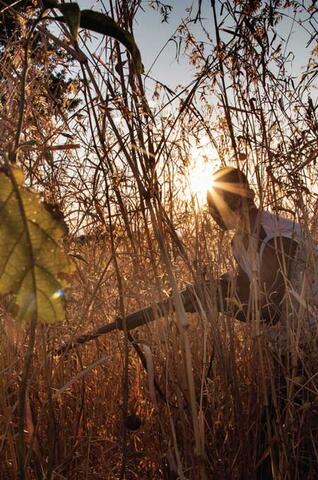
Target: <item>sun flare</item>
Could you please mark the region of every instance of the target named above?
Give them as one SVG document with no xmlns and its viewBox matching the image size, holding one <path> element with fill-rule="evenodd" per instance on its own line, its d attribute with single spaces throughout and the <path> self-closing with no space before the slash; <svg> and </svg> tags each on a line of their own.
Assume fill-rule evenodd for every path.
<svg viewBox="0 0 318 480">
<path fill-rule="evenodd" d="M 195 198 L 200 205 L 203 205 L 206 201 L 207 191 L 212 188 L 212 174 L 219 168 L 220 164 L 218 153 L 207 137 L 202 137 L 198 146 L 194 144 L 190 151 L 190 160 L 188 168 L 187 189 L 187 196 Z"/>
</svg>

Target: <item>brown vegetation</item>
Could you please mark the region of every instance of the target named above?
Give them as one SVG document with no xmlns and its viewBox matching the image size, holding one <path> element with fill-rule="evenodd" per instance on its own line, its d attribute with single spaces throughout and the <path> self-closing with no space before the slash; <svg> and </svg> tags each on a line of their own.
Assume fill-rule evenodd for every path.
<svg viewBox="0 0 318 480">
<path fill-rule="evenodd" d="M 70 232 L 65 244 L 77 267 L 67 292 L 67 322 L 62 325 L 38 325 L 31 370 L 25 383 L 24 443 L 19 440 L 17 409 L 30 338 L 28 327 L 17 326 L 1 303 L 0 385 L 0 477 L 4 479 L 145 479 L 253 479 L 257 460 L 256 443 L 269 383 L 275 372 L 260 339 L 253 336 L 249 326 L 218 315 L 211 297 L 202 311 L 187 317 L 181 305 L 166 318 L 132 332 L 114 332 L 60 356 L 53 354 L 62 343 L 136 309 L 155 302 L 172 293 L 178 303 L 178 289 L 190 282 L 216 277 L 231 266 L 229 236 L 221 234 L 204 207 L 177 195 L 180 176 L 185 175 L 191 143 L 205 134 L 217 150 L 222 164 L 240 165 L 251 177 L 260 205 L 293 216 L 307 227 L 316 240 L 317 172 L 317 96 L 314 86 L 317 76 L 317 7 L 309 2 L 248 1 L 200 2 L 178 28 L 183 56 L 187 54 L 196 72 L 191 84 L 175 91 L 136 72 L 127 51 L 111 38 L 103 37 L 99 46 L 89 40 L 89 32 L 83 31 L 77 45 L 63 26 L 48 32 L 51 19 L 35 24 L 38 9 L 19 10 L 18 5 L 5 10 L 6 1 L 1 3 L 0 11 L 17 19 L 16 30 L 1 49 L 0 97 L 1 153 L 9 159 L 13 152 L 25 172 L 28 184 L 63 213 Z M 305 433 L 311 440 L 312 469 L 309 478 L 317 478 L 317 348 L 304 356 L 308 380 L 304 387 L 312 394 L 311 402 L 298 407 L 292 401 L 292 390 L 287 415 L 272 433 L 272 442 L 280 447 L 276 465 L 284 479 L 296 479 L 299 459 L 290 446 L 300 443 Z M 306 31 L 309 59 L 297 78 L 293 72 L 287 34 L 280 34 L 280 26 L 292 16 L 295 30 Z M 123 1 L 109 1 L 109 13 L 126 29 L 130 29 L 141 5 L 138 0 Z M 135 346 L 143 351 L 149 368 L 146 373 Z M 160 2 L 149 2 L 162 8 L 162 15 L 169 13 Z M 140 429 L 130 429 L 137 420 L 141 419 Z M 149 91 L 155 92 L 152 106 Z M 202 17 L 208 11 L 209 23 Z M 285 377 L 292 382 L 290 370 Z"/>
</svg>

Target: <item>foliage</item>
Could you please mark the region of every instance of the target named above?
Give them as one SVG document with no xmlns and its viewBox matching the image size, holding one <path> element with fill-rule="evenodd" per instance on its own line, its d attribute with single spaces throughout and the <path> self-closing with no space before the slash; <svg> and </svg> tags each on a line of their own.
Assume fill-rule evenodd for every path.
<svg viewBox="0 0 318 480">
<path fill-rule="evenodd" d="M 19 11 L 26 11 L 30 13 L 32 9 L 29 7 L 32 7 L 32 0 L 23 0 L 17 3 L 13 0 L 4 0 L 1 7 L 0 20 L 0 51 L 6 48 L 8 42 L 13 35 L 20 35 L 19 20 Z M 14 8 L 10 8 L 10 6 L 14 6 Z"/>
<path fill-rule="evenodd" d="M 68 57 L 54 46 L 51 42 L 47 42 L 45 48 L 43 45 L 43 38 L 38 32 L 33 36 L 31 53 L 35 66 L 38 62 L 38 70 L 43 69 L 43 63 L 48 62 L 47 68 L 49 71 L 47 81 L 47 87 L 49 90 L 51 98 L 56 107 L 56 110 L 60 112 L 60 106 L 64 104 L 68 111 L 72 111 L 80 102 L 80 100 L 69 102 L 69 92 L 72 87 L 73 82 L 73 78 L 67 78 L 67 68 L 72 65 L 72 57 Z M 10 44 L 16 44 L 25 34 L 27 26 L 27 19 L 30 21 L 34 20 L 39 10 L 31 0 L 25 0 L 16 4 L 12 0 L 4 2 L 6 6 L 0 16 L 0 28 L 1 32 L 0 39 L 0 55 L 5 55 L 10 49 Z M 68 61 L 62 72 L 59 67 L 62 58 Z M 43 58 L 43 46 L 50 58 Z M 0 75 L 6 78 L 3 70 Z M 15 6 L 10 8 L 11 3 Z"/>
<path fill-rule="evenodd" d="M 260 205 L 301 221 L 316 239 L 317 223 L 317 98 L 313 82 L 317 79 L 316 8 L 314 2 L 248 1 L 197 2 L 190 5 L 171 40 L 179 45 L 179 53 L 191 63 L 192 77 L 181 86 L 172 85 L 163 71 L 160 78 L 143 77 L 127 56 L 128 44 L 147 2 L 117 0 L 84 17 L 97 13 L 101 23 L 90 32 L 109 33 L 114 21 L 118 34 L 101 38 L 79 29 L 77 44 L 64 27 L 61 15 L 53 30 L 49 28 L 56 12 L 45 18 L 29 44 L 27 69 L 25 63 L 25 44 L 35 16 L 29 17 L 20 34 L 10 36 L 1 56 L 0 97 L 1 153 L 14 154 L 33 193 L 21 187 L 25 200 L 37 190 L 47 200 L 58 205 L 70 228 L 65 247 L 73 256 L 76 267 L 68 292 L 66 321 L 35 330 L 16 329 L 4 301 L 0 313 L 3 339 L 0 355 L 1 386 L 0 393 L 0 471 L 3 478 L 14 479 L 23 471 L 26 478 L 126 478 L 254 478 L 260 455 L 255 445 L 270 394 L 279 405 L 281 391 L 271 391 L 275 372 L 267 351 L 263 349 L 263 336 L 254 336 L 250 325 L 236 323 L 216 314 L 214 292 L 203 302 L 201 311 L 190 317 L 184 331 L 175 315 L 138 330 L 132 338 L 124 331 L 80 347 L 62 358 L 54 355 L 62 343 L 166 296 L 170 288 L 201 279 L 213 279 L 233 267 L 228 236 L 222 234 L 211 220 L 204 207 L 180 192 L 191 159 L 199 162 L 201 137 L 207 139 L 218 164 L 239 165 L 250 177 Z M 307 436 L 311 460 L 309 478 L 316 478 L 317 348 L 305 352 L 297 339 L 292 357 L 302 361 L 309 381 L 304 386 L 312 402 L 298 406 L 294 394 L 293 364 L 283 371 L 288 407 L 270 433 L 271 443 L 279 448 L 275 466 L 289 479 L 296 479 L 302 459 L 293 448 Z M 55 65 L 63 80 L 74 79 L 67 90 L 68 100 L 82 100 L 71 113 L 66 102 L 52 98 L 60 83 L 50 88 L 51 72 Z M 293 63 L 292 31 L 298 29 L 303 33 L 309 59 L 305 66 Z M 173 21 L 174 13 L 164 2 L 148 2 L 150 10 L 154 7 L 164 21 Z M 129 417 L 141 419 L 141 428 L 133 432 L 126 430 Z M 150 372 L 144 371 L 137 348 L 146 351 Z M 9 192 L 13 181 L 1 175 Z M 188 394 L 192 375 L 195 399 Z M 120 39 L 120 31 L 129 32 L 126 43 Z M 19 144 L 14 148 L 19 124 L 21 128 Z M 20 86 L 25 71 L 25 89 Z M 55 0 L 46 5 L 56 9 Z M 32 227 L 36 239 L 38 227 Z"/>
<path fill-rule="evenodd" d="M 64 320 L 64 289 L 66 285 L 63 275 L 72 273 L 72 266 L 70 260 L 62 250 L 59 244 L 65 233 L 65 227 L 62 220 L 56 220 L 40 201 L 38 194 L 24 187 L 22 182 L 23 176 L 21 170 L 13 169 L 10 178 L 1 172 L 0 177 L 0 294 L 12 294 L 11 307 L 18 321 L 28 323 L 34 318 L 43 323 L 55 323 Z"/>
<path fill-rule="evenodd" d="M 112 37 L 119 41 L 126 46 L 132 57 L 133 63 L 137 72 L 139 73 L 143 73 L 143 67 L 140 52 L 131 33 L 125 30 L 110 17 L 98 11 L 86 10 L 80 10 L 77 3 L 58 4 L 55 0 L 45 0 L 43 3 L 46 8 L 58 8 L 64 16 L 60 19 L 63 21 L 69 26 L 72 37 L 76 39 L 80 27 Z"/>
</svg>

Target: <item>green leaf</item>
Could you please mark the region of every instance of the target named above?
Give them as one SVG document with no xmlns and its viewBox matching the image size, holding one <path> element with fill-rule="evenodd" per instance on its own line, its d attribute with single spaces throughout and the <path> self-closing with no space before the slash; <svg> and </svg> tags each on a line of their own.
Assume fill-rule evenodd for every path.
<svg viewBox="0 0 318 480">
<path fill-rule="evenodd" d="M 72 36 L 76 41 L 80 25 L 81 13 L 79 6 L 77 3 L 65 3 L 67 4 L 62 4 L 58 5 L 59 10 L 60 10 L 63 15 L 65 22 L 68 26 L 70 30 Z"/>
<path fill-rule="evenodd" d="M 105 35 L 109 36 L 117 40 L 125 46 L 131 55 L 134 67 L 137 73 L 143 73 L 144 69 L 141 58 L 141 55 L 136 43 L 132 34 L 124 29 L 110 17 L 100 12 L 86 9 L 81 11 L 77 3 L 70 3 L 58 4 L 56 0 L 43 0 L 44 8 L 58 8 L 64 16 L 58 19 L 64 22 L 68 25 L 74 39 L 77 38 L 79 27 L 86 29 Z"/>
<path fill-rule="evenodd" d="M 44 323 L 54 323 L 63 320 L 65 315 L 64 308 L 65 301 L 63 288 L 67 285 L 65 279 L 66 275 L 72 273 L 73 265 L 69 258 L 62 250 L 59 243 L 64 234 L 64 222 L 53 217 L 41 202 L 38 194 L 23 186 L 23 178 L 21 170 L 16 168 L 11 170 L 10 177 L 0 172 L 0 294 L 12 294 L 11 308 L 17 320 L 23 323 L 30 322 L 33 318 Z"/>
<path fill-rule="evenodd" d="M 138 73 L 143 73 L 144 69 L 141 58 L 140 52 L 131 33 L 122 28 L 110 17 L 100 12 L 89 10 L 82 10 L 81 13 L 80 26 L 83 28 L 112 37 L 120 42 L 127 48 L 131 55 L 135 68 Z"/>
</svg>

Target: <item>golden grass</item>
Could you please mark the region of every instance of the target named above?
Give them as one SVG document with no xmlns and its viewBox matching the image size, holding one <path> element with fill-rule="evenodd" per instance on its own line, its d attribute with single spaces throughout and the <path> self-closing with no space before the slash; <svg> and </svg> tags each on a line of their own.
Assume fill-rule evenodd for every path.
<svg viewBox="0 0 318 480">
<path fill-rule="evenodd" d="M 79 45 L 87 59 L 73 70 L 68 59 L 56 52 L 54 36 L 42 32 L 29 56 L 23 41 L 33 25 L 23 23 L 23 36 L 11 38 L 1 55 L 0 105 L 1 150 L 6 159 L 17 138 L 21 144 L 15 158 L 24 170 L 28 184 L 39 191 L 44 198 L 59 207 L 71 229 L 65 247 L 73 256 L 77 268 L 67 292 L 67 321 L 64 325 L 38 326 L 31 373 L 28 377 L 24 417 L 26 450 L 25 465 L 20 465 L 18 424 L 18 400 L 29 341 L 28 329 L 18 328 L 6 310 L 5 298 L 1 303 L 0 384 L 0 479 L 92 480 L 104 479 L 186 479 L 245 480 L 255 478 L 257 462 L 268 457 L 271 446 L 275 480 L 304 480 L 301 473 L 303 452 L 309 467 L 305 479 L 317 479 L 317 377 L 318 366 L 316 339 L 305 349 L 297 341 L 277 380 L 277 361 L 251 327 L 217 314 L 213 294 L 198 314 L 188 316 L 188 324 L 177 291 L 187 283 L 213 278 L 234 267 L 229 238 L 221 234 L 206 212 L 195 208 L 195 201 L 181 202 L 178 190 L 194 146 L 204 135 L 218 152 L 220 163 L 242 167 L 249 176 L 259 204 L 295 218 L 315 234 L 316 203 L 317 107 L 311 96 L 317 55 L 313 49 L 308 68 L 296 84 L 287 53 L 274 42 L 266 45 L 280 21 L 279 7 L 267 12 L 261 10 L 262 2 L 235 2 L 235 7 L 226 13 L 230 29 L 236 24 L 239 31 L 224 30 L 220 11 L 214 7 L 209 21 L 214 33 L 202 30 L 206 42 L 196 41 L 191 29 L 193 22 L 183 22 L 178 32 L 197 74 L 185 90 L 175 91 L 136 74 L 119 45 L 106 37 L 98 50 L 84 36 Z M 134 339 L 154 365 L 154 378 L 165 396 L 154 401 L 153 375 L 146 373 L 126 332 L 115 332 L 76 348 L 66 356 L 53 355 L 61 344 L 131 311 L 162 299 L 171 289 L 178 311 L 133 333 Z M 57 64 L 75 78 L 60 106 L 48 91 L 48 79 Z M 121 1 L 115 1 L 114 9 L 124 26 L 132 25 L 140 3 L 133 0 L 127 12 Z M 127 429 L 127 417 L 133 415 L 141 419 L 141 427 L 135 431 Z M 70 95 L 82 101 L 75 112 L 69 111 L 64 103 Z M 259 442 L 263 425 L 267 424 L 267 444 Z M 285 386 L 285 407 L 282 411 L 280 385 Z M 151 109 L 148 104 L 151 88 L 157 93 Z M 295 394 L 299 388 L 306 392 L 300 405 Z M 66 150 L 55 149 L 68 138 Z M 257 30 L 245 19 L 257 19 Z M 77 241 L 80 234 L 88 235 L 86 240 Z M 63 31 L 59 47 L 66 42 Z M 303 373 L 294 367 L 303 364 Z M 73 151 L 69 145 L 82 147 Z"/>
</svg>

